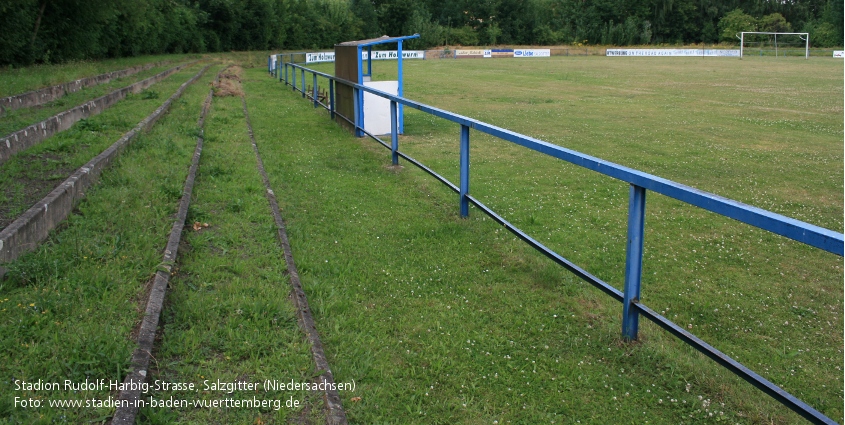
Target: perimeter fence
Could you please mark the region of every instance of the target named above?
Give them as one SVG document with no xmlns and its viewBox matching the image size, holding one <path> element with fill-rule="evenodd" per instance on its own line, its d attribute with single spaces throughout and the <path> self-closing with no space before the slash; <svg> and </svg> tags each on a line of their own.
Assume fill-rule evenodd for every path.
<svg viewBox="0 0 845 425">
<path fill-rule="evenodd" d="M 391 151 L 391 160 L 394 166 L 402 158 L 432 176 L 459 195 L 459 210 L 462 217 L 468 217 L 470 203 L 540 253 L 623 304 L 622 338 L 626 340 L 637 340 L 640 315 L 646 318 L 770 396 L 775 400 L 815 424 L 835 424 L 837 423 L 814 408 L 645 305 L 640 301 L 647 191 L 651 191 L 796 241 L 841 257 L 845 250 L 845 239 L 842 233 L 823 228 L 643 172 L 562 147 L 477 120 L 355 83 L 293 63 L 278 61 L 271 74 L 313 103 L 314 108 L 322 107 L 328 110 L 332 121 L 338 117 Z M 629 185 L 628 219 L 624 289 L 620 291 L 557 253 L 520 229 L 470 194 L 470 129 L 513 143 L 624 182 Z M 425 165 L 399 150 L 397 117 L 399 104 L 458 124 L 460 179 L 457 185 Z M 364 129 L 363 112 L 359 100 L 365 92 L 389 100 L 392 125 L 389 144 Z M 352 88 L 354 117 L 346 117 L 337 112 L 335 95 L 338 84 Z M 328 83 L 328 93 L 320 93 L 318 78 Z"/>
</svg>

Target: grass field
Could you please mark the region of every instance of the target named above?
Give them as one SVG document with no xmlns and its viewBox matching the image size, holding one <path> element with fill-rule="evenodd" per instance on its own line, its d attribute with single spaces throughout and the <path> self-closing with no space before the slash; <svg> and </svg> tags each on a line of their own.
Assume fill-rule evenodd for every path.
<svg viewBox="0 0 845 425">
<path fill-rule="evenodd" d="M 456 195 L 414 167 L 390 167 L 390 153 L 368 139 L 356 139 L 267 73 L 264 55 L 227 55 L 246 65 L 243 86 L 256 139 L 287 224 L 294 255 L 336 382 L 357 384 L 341 396 L 351 423 L 533 424 L 538 423 L 705 423 L 798 424 L 803 420 L 650 323 L 643 323 L 638 343 L 621 342 L 621 306 L 518 241 L 477 210 L 460 220 Z M 843 64 L 836 60 L 565 57 L 531 60 L 406 61 L 407 97 L 841 232 L 843 212 Z M 194 124 L 216 66 L 189 89 L 167 117 L 128 150 L 90 191 L 74 216 L 37 251 L 9 265 L 9 276 L 0 285 L 0 423 L 104 422 L 110 409 L 29 410 L 16 407 L 9 395 L 50 399 L 75 397 L 71 392 L 23 393 L 10 386 L 13 380 L 118 379 L 127 364 L 144 285 L 157 266 L 197 132 Z M 843 423 L 843 259 L 649 193 L 642 301 L 837 421 Z M 155 350 L 152 378 L 181 381 L 311 378 L 307 346 L 295 328 L 282 257 L 273 243 L 273 227 L 254 164 L 238 100 L 218 97 L 207 123 L 207 139 L 189 218 L 210 226 L 186 230 Z M 618 288 L 622 288 L 628 188 L 625 184 L 473 132 L 471 193 L 536 238 Z M 400 149 L 457 182 L 459 127 L 409 110 Z M 320 402 L 297 392 L 306 408 L 281 410 L 143 409 L 140 423 L 318 423 Z M 375 62 L 374 80 L 392 79 L 396 64 Z M 156 399 L 191 394 L 155 392 Z M 111 128 L 108 112 L 95 122 Z"/>
<path fill-rule="evenodd" d="M 522 61 L 406 61 L 406 95 L 410 98 L 834 230 L 842 231 L 843 134 L 841 61 L 780 59 L 595 58 L 589 57 Z M 842 259 L 654 194 L 649 196 L 642 301 L 837 420 L 842 422 Z M 628 187 L 621 183 L 473 132 L 471 193 L 531 234 L 596 275 L 622 288 Z M 661 359 L 636 366 L 631 382 L 663 384 L 663 390 L 681 389 L 663 400 L 680 399 L 689 383 L 709 399 L 727 403 L 731 420 L 787 422 L 796 421 L 745 384 L 739 384 L 656 329 L 646 325 L 641 344 L 622 348 L 629 357 L 647 358 L 659 350 Z M 550 291 L 559 300 L 579 301 L 570 311 L 582 311 L 581 319 L 607 339 L 604 349 L 618 343 L 620 308 L 591 289 L 573 291 L 567 275 L 543 259 L 535 257 L 492 224 L 485 228 L 491 238 L 480 244 L 493 248 L 478 268 L 481 277 L 493 264 L 526 293 Z M 408 111 L 401 149 L 457 183 L 459 127 L 415 111 Z M 415 176 L 416 186 L 443 195 L 441 208 L 456 216 L 457 199 L 415 169 L 401 172 Z M 462 318 L 460 327 L 484 333 L 496 328 L 483 319 Z M 395 66 L 376 61 L 374 80 L 395 79 Z M 647 409 L 670 424 L 688 418 L 685 410 L 673 420 L 671 407 Z M 583 413 L 598 418 L 617 417 L 612 403 Z M 396 249 L 406 255 L 427 258 L 430 252 L 417 247 Z M 549 333 L 532 345 L 544 346 L 541 341 L 567 341 L 565 335 Z M 474 275 L 472 288 L 489 288 L 491 283 Z M 555 308 L 538 303 L 533 315 L 554 312 Z M 513 417 L 532 423 L 537 417 L 521 412 Z M 504 301 L 496 297 L 480 304 L 494 306 Z M 395 220 L 396 208 L 384 209 L 382 213 Z M 339 320 L 326 313 L 327 328 Z M 468 222 L 485 221 L 476 211 Z M 388 164 L 388 154 L 371 148 Z M 659 401 L 660 396 L 645 394 L 647 400 Z M 350 285 L 365 285 L 366 277 Z M 592 378 L 608 378 L 594 371 Z M 586 355 L 596 361 L 596 350 Z M 437 345 L 437 339 L 420 345 Z M 338 215 L 325 222 L 345 219 Z M 696 396 L 684 401 L 698 403 Z"/>
</svg>

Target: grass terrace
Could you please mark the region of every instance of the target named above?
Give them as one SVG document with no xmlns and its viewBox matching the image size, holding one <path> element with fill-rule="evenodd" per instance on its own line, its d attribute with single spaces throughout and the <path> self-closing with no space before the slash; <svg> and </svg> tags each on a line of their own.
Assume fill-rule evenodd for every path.
<svg viewBox="0 0 845 425">
<path fill-rule="evenodd" d="M 35 65 L 23 68 L 5 67 L 0 68 L 0 97 L 12 96 L 30 91 L 61 84 L 83 78 L 125 69 L 135 66 L 168 61 L 173 64 L 194 59 L 199 59 L 201 55 L 148 55 L 142 56 L 121 58 L 98 61 L 75 61 L 61 64 Z"/>
</svg>

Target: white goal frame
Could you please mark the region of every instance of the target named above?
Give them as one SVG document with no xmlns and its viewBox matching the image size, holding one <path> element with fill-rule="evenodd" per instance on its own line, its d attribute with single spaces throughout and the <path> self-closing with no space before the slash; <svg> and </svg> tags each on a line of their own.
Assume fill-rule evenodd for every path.
<svg viewBox="0 0 845 425">
<path fill-rule="evenodd" d="M 809 33 L 798 33 L 776 32 L 741 32 L 739 37 L 741 41 L 740 50 L 740 60 L 744 54 L 744 39 L 746 34 L 755 34 L 774 35 L 775 56 L 778 57 L 777 35 L 797 35 L 805 41 L 805 59 L 809 59 Z"/>
</svg>

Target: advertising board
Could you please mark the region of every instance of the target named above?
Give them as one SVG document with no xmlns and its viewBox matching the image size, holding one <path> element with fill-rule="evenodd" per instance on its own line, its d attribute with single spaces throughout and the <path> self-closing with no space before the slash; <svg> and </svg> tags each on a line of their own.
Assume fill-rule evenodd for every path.
<svg viewBox="0 0 845 425">
<path fill-rule="evenodd" d="M 472 49 L 468 50 L 455 50 L 455 54 L 456 58 L 479 58 L 484 57 L 485 53 L 484 49 Z"/>
<path fill-rule="evenodd" d="M 491 55 L 493 58 L 508 57 L 514 57 L 514 49 L 492 49 L 491 51 Z"/>
<path fill-rule="evenodd" d="M 515 49 L 513 52 L 513 56 L 517 58 L 536 57 L 551 57 L 550 49 Z"/>
<path fill-rule="evenodd" d="M 306 63 L 335 62 L 335 52 L 316 52 L 314 53 L 306 53 Z M 398 51 L 394 50 L 390 51 L 373 51 L 373 60 L 389 60 L 398 58 Z M 402 55 L 403 59 L 424 59 L 425 51 L 409 50 L 403 50 Z M 362 51 L 362 59 L 367 61 L 368 55 L 368 51 Z"/>
<path fill-rule="evenodd" d="M 685 57 L 697 56 L 698 57 L 740 57 L 740 50 L 732 49 L 607 49 L 606 56 L 622 56 L 631 57 L 644 56 Z"/>
</svg>

